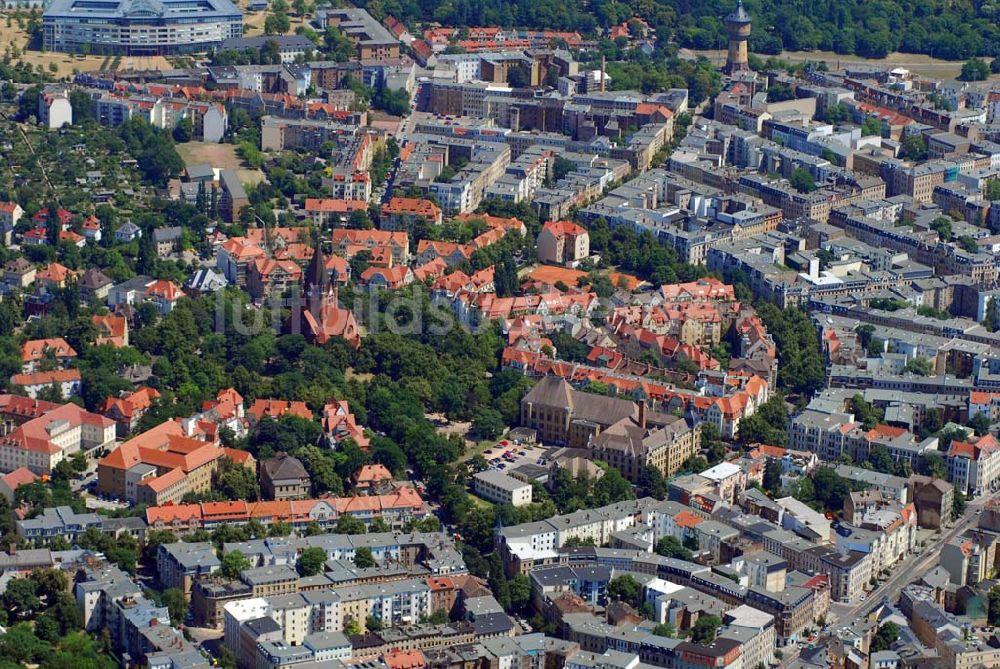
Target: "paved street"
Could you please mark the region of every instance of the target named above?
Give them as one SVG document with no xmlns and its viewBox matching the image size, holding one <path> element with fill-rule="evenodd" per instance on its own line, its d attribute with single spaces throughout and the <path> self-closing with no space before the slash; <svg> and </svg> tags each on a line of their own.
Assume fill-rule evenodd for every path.
<svg viewBox="0 0 1000 669">
<path fill-rule="evenodd" d="M 845 604 L 831 603 L 828 632 L 820 635 L 814 644 L 821 647 L 830 637 L 833 629 L 842 624 L 846 625 L 859 618 L 877 604 L 885 599 L 894 603 L 901 594 L 902 589 L 928 571 L 937 564 L 943 545 L 969 528 L 976 525 L 980 513 L 991 497 L 981 497 L 969 502 L 966 512 L 957 524 L 941 533 L 932 535 L 917 555 L 911 557 L 893 569 L 888 580 L 866 595 L 863 600 L 853 604 Z M 778 668 L 790 667 L 799 656 L 800 646 L 790 646 L 782 649 L 783 657 Z"/>
<path fill-rule="evenodd" d="M 865 600 L 851 607 L 840 616 L 840 620 L 850 621 L 856 619 L 866 609 L 871 607 L 873 603 L 887 599 L 892 602 L 896 601 L 904 587 L 931 569 L 937 564 L 943 545 L 950 540 L 976 524 L 981 510 L 991 498 L 983 496 L 969 503 L 965 514 L 954 527 L 931 538 L 921 553 L 896 567 L 888 580 L 867 596 Z"/>
<path fill-rule="evenodd" d="M 877 603 L 885 600 L 896 602 L 903 588 L 931 569 L 937 564 L 943 545 L 966 530 L 976 525 L 981 511 L 992 498 L 983 496 L 972 501 L 968 505 L 966 512 L 957 524 L 941 533 L 932 536 L 918 555 L 912 556 L 892 570 L 892 574 L 888 580 L 866 596 L 863 600 L 851 605 L 831 604 L 831 630 L 839 624 L 848 624 L 860 617 Z M 799 653 L 796 649 L 791 652 L 786 651 L 781 666 L 788 666 Z M 816 645 L 822 645 L 829 637 L 829 633 L 820 636 Z"/>
</svg>

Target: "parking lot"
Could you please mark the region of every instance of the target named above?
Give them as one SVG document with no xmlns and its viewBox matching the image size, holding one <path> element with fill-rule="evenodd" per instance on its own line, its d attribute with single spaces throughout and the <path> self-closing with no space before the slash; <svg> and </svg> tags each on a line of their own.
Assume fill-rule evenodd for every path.
<svg viewBox="0 0 1000 669">
<path fill-rule="evenodd" d="M 548 466 L 547 454 L 550 449 L 537 445 L 520 444 L 514 441 L 504 439 L 499 441 L 496 445 L 483 451 L 482 455 L 491 470 L 508 471 L 522 465 L 529 464 L 544 466 Z M 471 460 L 466 462 L 471 465 Z"/>
</svg>

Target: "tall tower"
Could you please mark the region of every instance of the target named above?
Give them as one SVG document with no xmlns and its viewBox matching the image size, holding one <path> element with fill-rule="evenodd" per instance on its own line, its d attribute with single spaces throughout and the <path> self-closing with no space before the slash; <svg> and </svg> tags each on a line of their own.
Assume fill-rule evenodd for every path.
<svg viewBox="0 0 1000 669">
<path fill-rule="evenodd" d="M 738 0 L 737 8 L 725 18 L 725 22 L 729 36 L 728 54 L 725 69 L 727 74 L 749 70 L 747 41 L 751 33 L 751 18 L 744 8 L 742 0 Z"/>
</svg>

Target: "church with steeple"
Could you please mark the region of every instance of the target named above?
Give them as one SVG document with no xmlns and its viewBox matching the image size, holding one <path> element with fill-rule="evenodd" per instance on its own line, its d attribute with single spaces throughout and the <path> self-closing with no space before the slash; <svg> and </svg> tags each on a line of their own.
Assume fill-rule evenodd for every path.
<svg viewBox="0 0 1000 669">
<path fill-rule="evenodd" d="M 330 273 L 320 234 L 317 233 L 314 253 L 303 278 L 302 299 L 291 315 L 287 329 L 290 333 L 301 333 L 309 342 L 322 345 L 335 338 L 344 338 L 353 348 L 358 348 L 361 342 L 359 326 L 352 311 L 339 305 L 337 288 L 330 279 Z"/>
</svg>

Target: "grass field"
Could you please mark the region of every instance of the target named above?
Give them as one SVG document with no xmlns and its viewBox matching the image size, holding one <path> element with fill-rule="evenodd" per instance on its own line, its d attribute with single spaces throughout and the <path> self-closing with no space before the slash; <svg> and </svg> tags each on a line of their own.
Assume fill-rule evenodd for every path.
<svg viewBox="0 0 1000 669">
<path fill-rule="evenodd" d="M 235 145 L 229 144 L 220 144 L 193 141 L 185 143 L 180 143 L 175 146 L 187 166 L 202 163 L 206 163 L 218 168 L 235 170 L 242 184 L 257 184 L 264 180 L 264 174 L 258 169 L 250 169 L 245 167 L 237 154 Z"/>
<path fill-rule="evenodd" d="M 29 36 L 25 29 L 19 27 L 16 20 L 12 20 L 10 26 L 6 25 L 9 12 L 0 12 L 0 44 L 15 46 L 21 53 L 20 60 L 30 63 L 36 67 L 40 65 L 46 73 L 52 73 L 51 64 L 56 66 L 55 75 L 60 78 L 71 78 L 75 71 L 90 71 L 104 69 L 130 70 L 167 69 L 173 67 L 165 58 L 158 56 L 136 57 L 120 56 L 103 56 L 46 52 L 35 49 L 29 50 Z"/>
<path fill-rule="evenodd" d="M 244 36 L 249 37 L 263 34 L 264 24 L 268 12 L 257 12 L 255 13 L 249 13 L 245 16 L 244 27 Z M 301 17 L 289 14 L 290 25 L 289 30 L 286 34 L 294 34 L 297 27 L 308 24 L 309 16 Z"/>
</svg>

